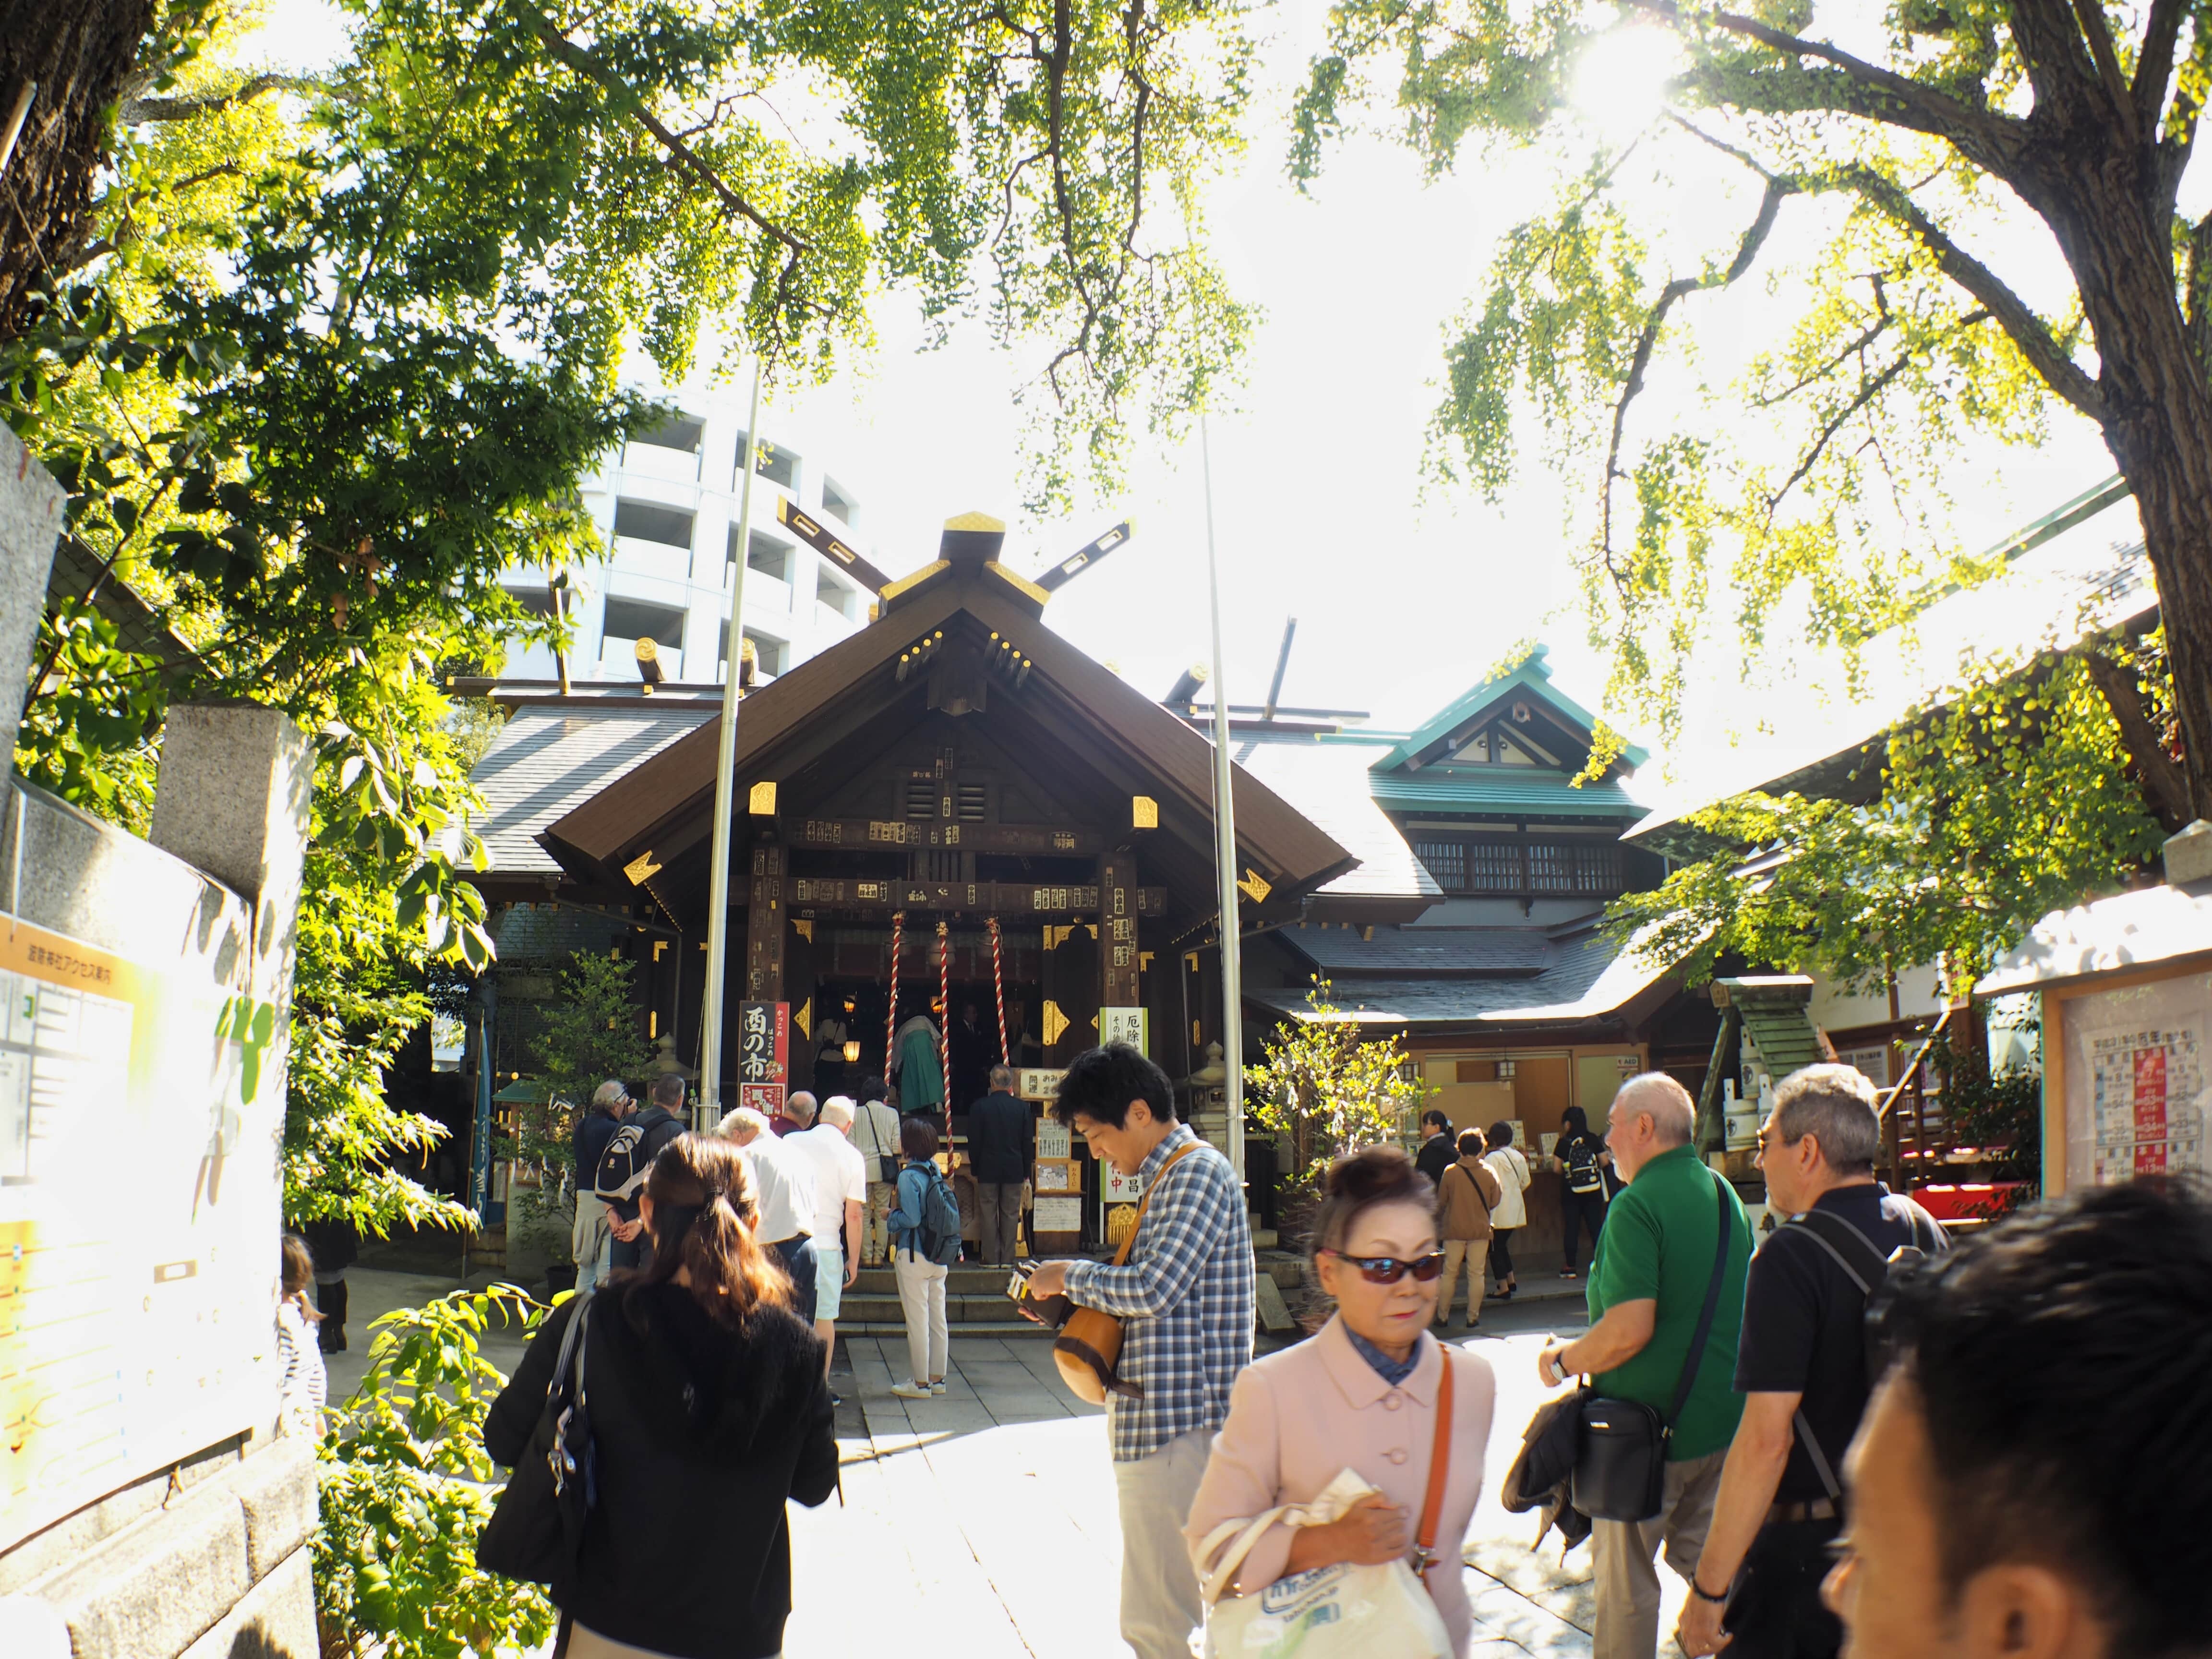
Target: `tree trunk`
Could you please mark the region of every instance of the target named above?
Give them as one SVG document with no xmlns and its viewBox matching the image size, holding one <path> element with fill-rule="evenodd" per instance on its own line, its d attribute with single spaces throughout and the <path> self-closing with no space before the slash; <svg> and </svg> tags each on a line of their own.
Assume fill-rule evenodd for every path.
<svg viewBox="0 0 2212 1659">
<path fill-rule="evenodd" d="M 2100 111 L 2084 109 L 2067 140 L 2047 146 L 2034 164 L 2041 177 L 2023 191 L 2051 225 L 2075 275 L 2100 359 L 2099 388 L 2106 403 L 2100 421 L 2108 447 L 2134 494 L 2156 584 L 2182 737 L 2189 813 L 2212 818 L 2212 396 L 2178 297 L 2171 234 L 2149 176 L 2154 163 L 2147 152 L 2133 151 Z M 2146 721 L 2129 734 L 2130 753 L 2148 779 L 2172 757 L 2138 750 L 2151 729 Z"/>
<path fill-rule="evenodd" d="M 136 61 L 153 17 L 153 0 L 0 0 L 0 137 L 28 90 L 22 125 L 0 179 L 0 343 L 18 337 L 25 323 L 25 300 L 49 264 L 63 269 L 85 234 L 95 177 L 108 147 L 108 113 Z"/>
</svg>

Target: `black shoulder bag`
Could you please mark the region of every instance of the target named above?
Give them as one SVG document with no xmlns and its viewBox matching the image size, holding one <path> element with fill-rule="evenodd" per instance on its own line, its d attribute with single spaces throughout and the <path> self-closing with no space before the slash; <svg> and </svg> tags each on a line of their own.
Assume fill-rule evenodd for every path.
<svg viewBox="0 0 2212 1659">
<path fill-rule="evenodd" d="M 592 1293 L 585 1291 L 566 1329 L 545 1404 L 529 1442 L 480 1534 L 476 1553 L 478 1567 L 511 1579 L 548 1585 L 573 1577 L 587 1512 L 596 1495 L 586 1382 L 585 1334 Z"/>
<path fill-rule="evenodd" d="M 1713 1176 L 1719 1224 L 1717 1249 L 1705 1297 L 1669 1412 L 1662 1418 L 1654 1407 L 1641 1402 L 1604 1397 L 1587 1390 L 1580 1401 L 1578 1444 L 1572 1483 L 1573 1507 L 1594 1519 L 1638 1522 L 1657 1516 L 1662 1509 L 1665 1468 L 1674 1427 L 1691 1394 L 1717 1309 L 1731 1238 L 1729 1190 L 1719 1176 Z"/>
</svg>

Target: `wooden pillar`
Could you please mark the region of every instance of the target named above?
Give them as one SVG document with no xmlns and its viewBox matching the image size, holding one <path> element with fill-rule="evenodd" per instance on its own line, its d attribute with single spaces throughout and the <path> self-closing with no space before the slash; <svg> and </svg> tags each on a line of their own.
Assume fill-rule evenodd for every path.
<svg viewBox="0 0 2212 1659">
<path fill-rule="evenodd" d="M 747 932 L 745 1000 L 773 1002 L 786 1000 L 784 963 L 786 925 L 784 901 L 785 850 L 778 842 L 757 842 L 752 850 Z"/>
<path fill-rule="evenodd" d="M 1139 955 L 1136 906 L 1136 874 L 1133 859 L 1127 852 L 1105 854 L 1100 861 L 1100 906 L 1099 936 L 1101 1005 L 1110 1007 L 1134 1007 L 1139 1005 Z"/>
</svg>

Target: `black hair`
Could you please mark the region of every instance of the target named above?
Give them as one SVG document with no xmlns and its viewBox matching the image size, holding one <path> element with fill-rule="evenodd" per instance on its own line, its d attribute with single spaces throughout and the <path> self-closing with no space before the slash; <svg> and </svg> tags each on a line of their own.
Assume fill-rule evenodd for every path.
<svg viewBox="0 0 2212 1659">
<path fill-rule="evenodd" d="M 1447 1131 L 1450 1130 L 1450 1121 L 1447 1114 L 1440 1109 L 1431 1109 L 1423 1114 L 1421 1121 L 1425 1127 L 1432 1126 Z"/>
<path fill-rule="evenodd" d="M 917 1115 L 906 1117 L 901 1124 L 899 1134 L 902 1152 L 910 1158 L 925 1161 L 934 1158 L 939 1147 L 939 1138 L 935 1127 L 926 1118 Z"/>
<path fill-rule="evenodd" d="M 1460 1155 L 1465 1157 L 1480 1157 L 1486 1149 L 1486 1137 L 1480 1130 L 1471 1127 L 1460 1133 L 1456 1139 L 1455 1147 Z"/>
<path fill-rule="evenodd" d="M 1492 1124 L 1486 1133 L 1486 1139 L 1491 1149 L 1495 1150 L 1510 1146 L 1514 1144 L 1514 1135 L 1511 1123 L 1502 1120 Z"/>
<path fill-rule="evenodd" d="M 860 1098 L 863 1103 L 884 1103 L 888 1091 L 884 1079 L 879 1074 L 872 1074 L 864 1079 L 861 1085 Z"/>
<path fill-rule="evenodd" d="M 683 1106 L 685 1096 L 684 1079 L 672 1071 L 657 1076 L 651 1085 L 650 1095 L 653 1102 L 665 1109 L 672 1109 Z"/>
<path fill-rule="evenodd" d="M 2212 1375 L 2212 1191 L 2199 1181 L 2148 1177 L 2078 1194 L 2010 1218 L 1901 1280 L 1881 1325 L 1900 1379 L 1925 1416 L 1944 1582 L 1953 1595 L 1981 1568 L 2008 1561 L 2039 1561 L 2083 1583 L 2111 1637 L 2109 1651 L 2134 1659 L 2175 1659 L 2200 1653 L 2212 1620 L 2212 1533 L 2202 1510 L 2212 1478 L 2212 1416 L 2203 1409 L 2207 1375 Z"/>
<path fill-rule="evenodd" d="M 1589 1131 L 1585 1109 L 1579 1106 L 1567 1106 L 1562 1112 L 1562 1138 L 1577 1134 L 1588 1134 Z"/>
<path fill-rule="evenodd" d="M 1380 1144 L 1340 1156 L 1330 1164 L 1323 1179 L 1321 1200 L 1315 1212 L 1310 1241 L 1313 1253 L 1341 1248 L 1359 1217 L 1368 1209 L 1383 1204 L 1406 1201 L 1431 1211 L 1437 1203 L 1436 1188 L 1401 1148 Z"/>
<path fill-rule="evenodd" d="M 1130 1103 L 1139 1099 L 1146 1103 L 1156 1121 L 1171 1124 L 1177 1120 L 1171 1084 L 1162 1069 L 1131 1044 L 1116 1042 L 1079 1054 L 1068 1066 L 1059 1086 L 1053 1110 L 1057 1121 L 1072 1127 L 1078 1113 L 1095 1122 L 1123 1128 Z"/>
</svg>

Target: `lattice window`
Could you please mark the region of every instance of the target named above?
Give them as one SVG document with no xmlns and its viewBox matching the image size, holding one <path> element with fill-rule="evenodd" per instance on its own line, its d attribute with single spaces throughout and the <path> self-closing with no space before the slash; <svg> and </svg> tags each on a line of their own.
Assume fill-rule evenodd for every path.
<svg viewBox="0 0 2212 1659">
<path fill-rule="evenodd" d="M 1464 890 L 1466 878 L 1464 844 L 1455 842 L 1417 842 L 1414 848 L 1416 855 L 1427 869 L 1440 888 L 1446 891 Z"/>
<path fill-rule="evenodd" d="M 1574 855 L 1577 849 L 1570 844 L 1532 842 L 1528 845 L 1528 890 L 1540 893 L 1575 891 Z"/>
<path fill-rule="evenodd" d="M 909 820 L 928 820 L 937 817 L 938 805 L 937 786 L 933 779 L 915 778 L 906 781 L 903 790 L 903 816 Z"/>
<path fill-rule="evenodd" d="M 1513 893 L 1523 890 L 1522 849 L 1517 843 L 1494 841 L 1468 843 L 1466 847 L 1468 873 L 1465 891 L 1485 893 Z"/>
<path fill-rule="evenodd" d="M 981 782 L 958 782 L 956 787 L 957 819 L 963 823 L 983 823 L 987 818 L 987 786 Z"/>
</svg>

